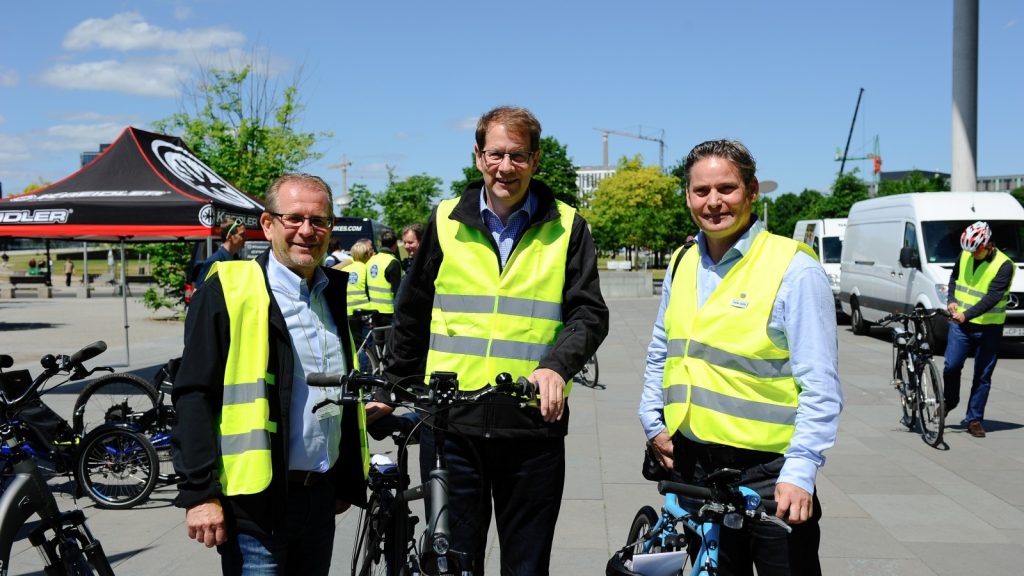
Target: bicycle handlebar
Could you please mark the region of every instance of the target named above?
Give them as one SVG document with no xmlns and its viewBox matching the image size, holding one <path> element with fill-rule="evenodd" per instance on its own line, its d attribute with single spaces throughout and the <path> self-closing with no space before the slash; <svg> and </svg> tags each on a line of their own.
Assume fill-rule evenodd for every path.
<svg viewBox="0 0 1024 576">
<path fill-rule="evenodd" d="M 945 308 L 938 308 L 927 310 L 919 308 L 915 308 L 912 313 L 892 313 L 882 318 L 877 322 L 881 325 L 897 322 L 929 319 L 936 316 L 943 316 L 947 318 L 951 317 L 950 313 Z"/>
<path fill-rule="evenodd" d="M 753 515 L 761 509 L 765 512 L 773 516 L 777 510 L 777 501 L 765 499 L 765 495 L 759 494 L 755 491 L 749 490 L 758 496 L 758 501 L 751 505 L 738 486 L 701 486 L 665 480 L 658 483 L 658 490 L 662 495 L 675 494 L 696 500 L 720 504 L 735 504 L 742 502 L 746 511 Z M 767 520 L 763 516 L 760 520 Z"/>
</svg>

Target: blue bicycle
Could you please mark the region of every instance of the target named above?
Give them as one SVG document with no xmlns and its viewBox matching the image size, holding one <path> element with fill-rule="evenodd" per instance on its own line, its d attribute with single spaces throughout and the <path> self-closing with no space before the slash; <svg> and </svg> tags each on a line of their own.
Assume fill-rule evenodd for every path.
<svg viewBox="0 0 1024 576">
<path fill-rule="evenodd" d="M 608 562 L 605 573 L 609 576 L 682 576 L 689 558 L 687 546 L 689 533 L 700 539 L 700 546 L 691 565 L 690 576 L 714 576 L 718 574 L 718 556 L 720 531 L 723 526 L 730 529 L 742 529 L 747 520 L 774 523 L 789 532 L 792 528 L 774 515 L 776 508 L 774 501 L 764 500 L 758 492 L 746 486 L 738 486 L 739 471 L 725 468 L 716 471 L 705 479 L 705 485 L 700 486 L 669 481 L 658 482 L 658 490 L 666 498 L 660 517 L 651 506 L 643 506 L 636 515 L 630 528 L 626 547 L 618 551 Z M 680 496 L 689 500 L 686 504 L 697 513 L 688 512 L 680 500 Z M 681 524 L 684 529 L 682 533 L 676 527 Z"/>
</svg>

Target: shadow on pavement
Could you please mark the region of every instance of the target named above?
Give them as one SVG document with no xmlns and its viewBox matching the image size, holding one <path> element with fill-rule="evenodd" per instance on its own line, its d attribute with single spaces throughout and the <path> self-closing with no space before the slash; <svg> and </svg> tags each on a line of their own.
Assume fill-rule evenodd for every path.
<svg viewBox="0 0 1024 576">
<path fill-rule="evenodd" d="M 24 331 L 53 328 L 64 326 L 64 324 L 44 322 L 14 322 L 10 323 L 0 321 L 0 332 L 9 331 Z"/>
</svg>

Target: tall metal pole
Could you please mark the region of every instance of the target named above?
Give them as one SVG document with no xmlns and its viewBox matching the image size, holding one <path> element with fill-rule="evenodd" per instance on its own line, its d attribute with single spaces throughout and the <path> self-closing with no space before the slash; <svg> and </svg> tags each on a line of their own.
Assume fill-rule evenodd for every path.
<svg viewBox="0 0 1024 576">
<path fill-rule="evenodd" d="M 854 128 L 855 123 L 864 89 L 861 87 L 859 91 L 857 101 L 846 144 L 842 158 L 839 176 L 842 176 L 844 169 Z"/>
<path fill-rule="evenodd" d="M 977 187 L 976 167 L 977 141 L 977 85 L 979 0 L 954 0 L 952 94 L 952 141 L 951 190 L 956 191 L 974 191 Z"/>
<path fill-rule="evenodd" d="M 603 159 L 602 167 L 609 167 L 608 154 L 608 142 L 609 132 L 602 132 Z"/>
</svg>

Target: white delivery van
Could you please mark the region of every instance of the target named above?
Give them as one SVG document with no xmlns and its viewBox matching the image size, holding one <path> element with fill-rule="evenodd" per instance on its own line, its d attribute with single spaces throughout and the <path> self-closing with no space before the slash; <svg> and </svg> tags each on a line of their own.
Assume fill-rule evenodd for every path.
<svg viewBox="0 0 1024 576">
<path fill-rule="evenodd" d="M 811 247 L 817 255 L 828 277 L 831 289 L 836 299 L 836 311 L 840 310 L 839 294 L 840 290 L 841 253 L 847 222 L 847 218 L 828 218 L 830 219 L 801 220 L 796 223 L 792 238 L 805 243 Z"/>
<path fill-rule="evenodd" d="M 931 192 L 903 194 L 869 199 L 855 203 L 849 213 L 841 258 L 840 301 L 843 312 L 850 315 L 853 333 L 866 334 L 870 325 L 891 312 L 906 312 L 916 307 L 927 309 L 946 307 L 950 274 L 961 253 L 959 238 L 966 227 L 979 220 L 988 222 L 993 231 L 993 243 L 1019 266 L 1011 288 L 1004 338 L 1024 339 L 1024 273 L 1019 272 L 1024 266 L 1024 210 L 1014 197 L 1004 192 Z M 927 336 L 937 352 L 943 349 L 948 326 L 946 318 L 936 316 Z"/>
</svg>

